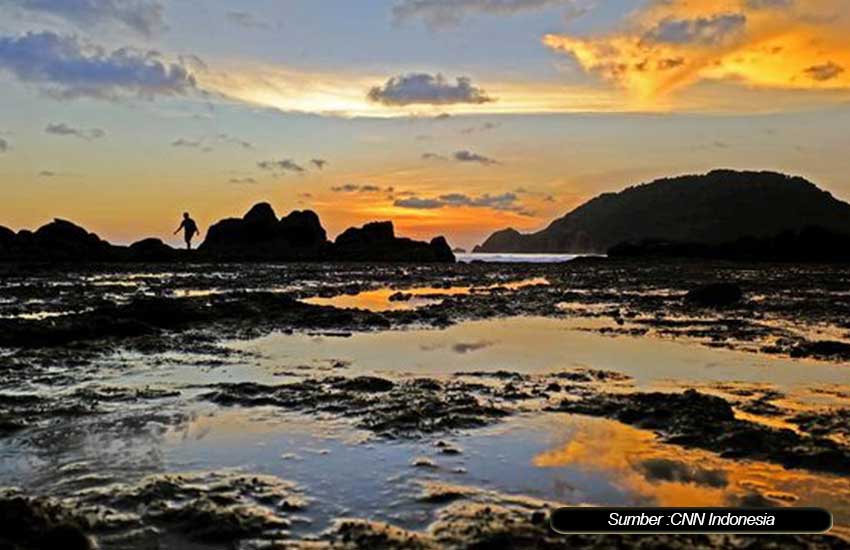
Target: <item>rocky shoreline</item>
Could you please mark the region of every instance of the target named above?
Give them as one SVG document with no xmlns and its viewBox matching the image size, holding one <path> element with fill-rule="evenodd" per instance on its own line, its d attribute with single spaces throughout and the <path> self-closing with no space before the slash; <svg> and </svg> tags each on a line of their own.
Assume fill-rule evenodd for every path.
<svg viewBox="0 0 850 550">
<path fill-rule="evenodd" d="M 295 536 L 291 528 L 308 520 L 314 501 L 307 489 L 273 476 L 226 471 L 156 474 L 134 482 L 117 482 L 80 491 L 61 497 L 36 496 L 11 488 L 0 491 L 0 521 L 15 528 L 0 533 L 0 540 L 22 550 L 47 548 L 59 539 L 69 548 L 113 548 L 145 548 L 164 535 L 206 547 L 273 548 L 469 548 L 494 547 L 562 548 L 565 543 L 577 548 L 670 548 L 777 548 L 828 549 L 845 547 L 846 541 L 836 536 L 790 536 L 758 537 L 715 535 L 625 537 L 621 536 L 556 535 L 547 528 L 548 514 L 562 503 L 502 494 L 475 487 L 423 481 L 420 501 L 438 506 L 435 520 L 424 530 L 411 530 L 367 519 L 340 518 L 318 535 Z M 381 438 L 436 438 L 485 426 L 512 415 L 549 409 L 577 414 L 600 415 L 657 432 L 667 444 L 708 449 L 728 458 L 765 460 L 790 467 L 846 473 L 850 448 L 823 438 L 814 423 L 801 423 L 804 433 L 779 430 L 736 418 L 731 401 L 694 391 L 648 394 L 630 391 L 628 378 L 611 371 L 575 369 L 536 376 L 511 372 L 459 373 L 447 380 L 332 376 L 273 386 L 248 383 L 215 385 L 197 398 L 228 407 L 283 409 L 346 419 Z M 133 403 L 172 399 L 174 394 L 105 388 L 98 391 L 73 394 L 58 415 L 104 414 L 111 408 Z M 11 417 L 43 422 L 44 404 L 34 397 L 4 398 L 1 405 Z M 437 454 L 458 455 L 464 450 L 438 438 L 433 445 Z M 749 497 L 750 505 L 773 506 L 779 504 L 758 491 Z M 435 467 L 430 460 L 422 458 L 412 466 L 426 469 Z M 616 393 L 608 393 L 612 383 L 621 387 Z"/>
<path fill-rule="evenodd" d="M 588 259 L 553 265 L 507 264 L 449 264 L 408 267 L 394 264 L 213 264 L 202 269 L 190 264 L 102 264 L 80 267 L 55 265 L 29 269 L 18 264 L 0 265 L 0 346 L 34 348 L 108 340 L 113 345 L 148 345 L 157 339 L 178 346 L 181 333 L 207 334 L 215 339 L 273 331 L 322 329 L 344 331 L 379 330 L 417 326 L 443 327 L 466 320 L 518 316 L 535 316 L 595 320 L 587 329 L 610 335 L 651 336 L 689 340 L 708 346 L 742 350 L 760 354 L 834 361 L 850 359 L 850 292 L 850 281 L 842 269 L 828 265 L 784 266 L 714 262 L 662 261 L 650 264 L 629 260 Z M 430 303 L 404 309 L 375 311 L 312 305 L 303 301 L 315 297 L 350 296 L 380 288 L 392 288 L 392 300 L 410 299 L 408 289 L 430 287 Z M 518 280 L 546 281 L 519 288 L 508 288 Z"/>
<path fill-rule="evenodd" d="M 229 218 L 215 223 L 208 229 L 205 239 L 196 250 L 178 250 L 166 244 L 159 238 L 146 238 L 127 246 L 115 246 L 70 221 L 58 219 L 33 231 L 23 230 L 16 232 L 0 225 L 0 262 L 25 262 L 29 263 L 62 262 L 80 263 L 119 262 L 139 263 L 145 262 L 202 263 L 227 261 L 250 262 L 276 261 L 281 262 L 307 261 L 324 262 L 328 261 L 446 263 L 455 262 L 455 257 L 444 237 L 437 237 L 426 243 L 396 236 L 392 222 L 373 222 L 358 228 L 348 228 L 331 243 L 316 213 L 311 211 L 295 211 L 280 219 L 268 203 L 255 204 L 242 218 Z"/>
<path fill-rule="evenodd" d="M 433 441 L 435 457 L 463 456 L 465 449 L 451 442 L 455 434 L 483 432 L 520 417 L 563 414 L 605 418 L 650 432 L 663 444 L 734 461 L 751 461 L 809 475 L 844 476 L 850 465 L 850 442 L 846 432 L 847 406 L 791 408 L 776 389 L 738 386 L 682 386 L 670 391 L 642 391 L 622 372 L 577 367 L 530 374 L 504 368 L 482 371 L 467 369 L 442 377 L 350 373 L 343 360 L 311 371 L 280 365 L 281 382 L 198 381 L 191 384 L 143 387 L 99 383 L 104 364 L 120 372 L 139 362 L 182 361 L 191 371 L 221 368 L 251 356 L 224 343 L 286 331 L 338 336 L 426 327 L 437 329 L 475 319 L 530 316 L 586 321 L 585 330 L 613 337 L 675 339 L 697 345 L 733 349 L 767 357 L 806 357 L 844 368 L 850 298 L 846 276 L 828 265 L 781 269 L 721 263 L 662 262 L 650 265 L 624 260 L 587 260 L 558 265 L 456 264 L 412 266 L 389 264 L 216 264 L 200 269 L 182 264 L 106 265 L 21 270 L 9 264 L 0 268 L 0 437 L 28 448 L 49 448 L 49 432 L 82 435 L 93 427 L 118 436 L 122 429 L 161 430 L 187 421 L 198 407 L 260 413 L 291 414 L 345 424 L 381 442 Z M 507 495 L 468 485 L 425 485 L 420 500 L 434 512 L 424 529 L 340 515 L 327 529 L 305 533 L 298 529 L 319 505 L 310 490 L 285 479 L 247 472 L 191 471 L 156 474 L 141 480 L 90 484 L 87 489 L 45 494 L 7 488 L 0 495 L 0 520 L 18 527 L 0 537 L 10 548 L 37 549 L 59 537 L 73 547 L 145 548 L 164 537 L 206 548 L 400 548 L 562 547 L 566 539 L 548 532 L 545 518 L 556 502 Z M 847 541 L 835 536 L 732 537 L 599 537 L 573 536 L 566 541 L 579 548 L 681 548 L 843 548 Z M 311 298 L 350 296 L 386 288 L 386 308 L 354 309 L 307 303 Z M 786 504 L 768 490 L 754 487 L 745 502 L 765 506 Z M 389 303 L 414 301 L 414 290 L 427 288 L 427 302 L 389 310 Z M 427 480 L 435 467 L 431 456 L 410 464 Z"/>
</svg>

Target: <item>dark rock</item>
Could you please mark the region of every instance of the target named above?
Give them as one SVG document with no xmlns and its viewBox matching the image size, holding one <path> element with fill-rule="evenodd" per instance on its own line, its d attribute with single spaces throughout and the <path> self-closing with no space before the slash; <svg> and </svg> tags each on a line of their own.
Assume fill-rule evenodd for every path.
<svg viewBox="0 0 850 550">
<path fill-rule="evenodd" d="M 385 392 L 393 389 L 394 385 L 391 381 L 377 377 L 367 376 L 360 376 L 355 378 L 347 379 L 335 385 L 335 387 L 352 391 L 373 392 Z"/>
<path fill-rule="evenodd" d="M 739 410 L 753 415 L 774 417 L 779 416 L 783 416 L 786 412 L 785 410 L 770 402 L 770 399 L 766 397 L 761 397 L 753 400 L 743 402 L 737 406 Z"/>
<path fill-rule="evenodd" d="M 434 238 L 430 243 L 426 243 L 405 238 L 396 238 L 392 222 L 372 222 L 360 228 L 349 228 L 337 237 L 334 243 L 332 255 L 335 259 L 361 261 L 412 262 L 426 263 L 435 262 L 454 262 L 455 258 L 446 240 L 442 237 Z"/>
<path fill-rule="evenodd" d="M 458 447 L 452 445 L 444 441 L 440 440 L 435 445 L 439 450 L 440 453 L 446 455 L 458 455 L 462 454 L 462 450 Z"/>
<path fill-rule="evenodd" d="M 270 204 L 264 202 L 254 205 L 243 217 L 243 221 L 248 225 L 267 229 L 271 230 L 276 223 L 278 222 L 276 214 Z"/>
<path fill-rule="evenodd" d="M 131 546 L 121 545 L 120 548 L 162 548 L 163 533 L 167 533 L 172 542 L 167 546 L 177 548 L 235 548 L 244 546 L 239 541 L 250 540 L 268 542 L 273 539 L 279 539 L 291 526 L 290 514 L 305 510 L 307 501 L 295 484 L 272 476 L 257 474 L 250 475 L 221 471 L 150 475 L 137 483 L 116 483 L 101 491 L 91 491 L 81 497 L 88 506 L 95 505 L 107 511 L 105 527 L 136 530 L 138 543 Z M 132 519 L 124 519 L 125 525 L 109 525 L 109 518 L 117 516 L 130 511 Z"/>
<path fill-rule="evenodd" d="M 57 220 L 40 228 L 34 233 L 24 230 L 16 233 L 0 225 L 0 260 L 5 261 L 141 262 L 180 261 L 331 261 L 454 262 L 454 256 L 444 237 L 436 237 L 428 243 L 395 237 L 392 222 L 374 222 L 359 228 L 350 228 L 337 238 L 336 242 L 331 244 L 317 214 L 311 211 L 295 211 L 280 220 L 269 203 L 258 203 L 241 218 L 228 218 L 212 224 L 197 251 L 177 251 L 156 238 L 143 239 L 128 247 L 114 246 L 66 220 Z"/>
<path fill-rule="evenodd" d="M 337 237 L 335 244 L 340 247 L 358 247 L 366 245 L 385 245 L 392 244 L 395 239 L 394 228 L 392 222 L 387 221 L 385 222 L 375 222 L 369 223 L 360 228 L 350 228 L 346 230 Z"/>
<path fill-rule="evenodd" d="M 732 283 L 717 283 L 700 286 L 688 292 L 685 298 L 687 302 L 704 307 L 721 307 L 735 304 L 743 299 L 743 293 L 739 285 Z"/>
<path fill-rule="evenodd" d="M 87 536 L 76 526 L 66 524 L 57 526 L 47 530 L 41 538 L 40 544 L 45 550 L 50 549 L 61 548 L 64 550 L 96 550 L 97 548 L 91 538 Z"/>
<path fill-rule="evenodd" d="M 555 378 L 581 383 L 594 382 L 623 382 L 631 380 L 630 376 L 618 372 L 598 369 L 582 368 L 576 368 L 571 370 L 554 373 Z"/>
<path fill-rule="evenodd" d="M 416 380 L 393 383 L 379 378 L 359 377 L 353 378 L 308 379 L 301 382 L 272 386 L 253 383 L 219 384 L 201 398 L 226 406 L 272 406 L 314 413 L 325 412 L 348 418 L 357 419 L 357 426 L 385 437 L 404 438 L 482 427 L 510 414 L 509 410 L 497 407 L 475 393 L 476 386 L 457 382 L 444 386 Z"/>
<path fill-rule="evenodd" d="M 341 327 L 386 327 L 390 324 L 384 316 L 366 311 L 339 309 L 302 303 L 290 297 L 274 293 L 254 292 L 243 294 L 185 298 L 138 298 L 119 306 L 110 305 L 96 308 L 91 311 L 58 317 L 46 323 L 37 320 L 17 319 L 0 319 L 0 346 L 29 347 L 49 347 L 84 341 L 111 338 L 129 338 L 153 335 L 165 330 L 180 332 L 204 323 L 208 324 L 217 323 L 220 330 L 229 325 L 243 327 L 248 324 L 257 330 L 261 327 L 268 329 L 289 327 L 330 329 Z"/>
<path fill-rule="evenodd" d="M 850 410 L 849 408 L 824 411 L 812 411 L 802 412 L 788 419 L 789 422 L 799 426 L 801 430 L 817 436 L 834 437 L 842 437 L 850 441 Z"/>
<path fill-rule="evenodd" d="M 579 400 L 564 400 L 555 410 L 610 418 L 632 425 L 658 432 L 669 443 L 709 450 L 730 458 L 747 458 L 778 463 L 786 467 L 831 472 L 843 472 L 850 469 L 850 450 L 830 439 L 804 436 L 788 429 L 778 429 L 748 421 L 736 419 L 730 403 L 720 397 L 703 394 L 692 389 L 681 393 L 596 394 Z"/>
<path fill-rule="evenodd" d="M 799 343 L 790 351 L 790 355 L 797 358 L 808 357 L 824 359 L 830 359 L 845 360 L 850 359 L 850 343 L 838 341 L 822 340 L 823 341 L 803 342 Z"/>
<path fill-rule="evenodd" d="M 80 523 L 69 508 L 60 501 L 44 497 L 28 497 L 14 490 L 4 489 L 0 495 L 0 544 L 10 544 L 12 548 L 19 548 L 23 550 L 44 550 L 60 548 L 70 550 L 94 550 L 98 546 L 80 529 Z"/>
<path fill-rule="evenodd" d="M 251 208 L 241 219 L 233 218 L 223 220 L 211 226 L 204 241 L 198 249 L 203 255 L 226 260 L 316 260 L 322 257 L 328 244 L 325 231 L 321 226 L 318 216 L 312 211 L 296 211 L 279 221 L 274 211 L 268 203 L 259 203 Z"/>
<path fill-rule="evenodd" d="M 66 220 L 57 219 L 52 222 L 43 226 L 33 233 L 28 231 L 20 231 L 12 240 L 5 231 L 0 238 L 0 248 L 4 248 L 9 258 L 40 261 L 96 262 L 112 260 L 116 258 L 116 249 L 96 235 Z"/>
<path fill-rule="evenodd" d="M 539 525 L 544 523 L 546 519 L 546 513 L 542 511 L 538 510 L 531 513 L 531 523 L 535 525 Z"/>
<path fill-rule="evenodd" d="M 287 216 L 281 219 L 278 225 L 278 231 L 287 235 L 288 240 L 292 246 L 296 247 L 307 248 L 321 246 L 325 244 L 327 240 L 326 232 L 321 225 L 318 215 L 312 211 L 307 210 L 303 211 L 293 211 Z"/>
<path fill-rule="evenodd" d="M 439 236 L 432 239 L 429 244 L 435 257 L 434 261 L 441 262 L 454 262 L 456 259 L 445 238 L 441 236 Z"/>
<path fill-rule="evenodd" d="M 14 245 L 16 240 L 16 236 L 14 232 L 10 229 L 0 225 L 0 257 L 10 254 Z"/>
<path fill-rule="evenodd" d="M 411 462 L 411 466 L 418 468 L 423 468 L 434 469 L 438 468 L 437 464 L 432 460 L 426 457 L 415 457 Z"/>
<path fill-rule="evenodd" d="M 174 261 L 180 257 L 180 252 L 165 243 L 160 239 L 156 238 L 148 238 L 136 242 L 130 245 L 128 251 L 129 257 L 132 261 L 149 262 L 163 262 Z"/>
<path fill-rule="evenodd" d="M 502 370 L 495 371 L 462 371 L 454 372 L 455 376 L 463 376 L 485 378 L 493 378 L 501 380 L 524 380 L 527 376 L 517 372 Z"/>
<path fill-rule="evenodd" d="M 65 245 L 75 247 L 97 247 L 102 246 L 103 242 L 94 234 L 68 221 L 59 219 L 55 219 L 53 222 L 41 227 L 34 233 L 34 237 L 37 242 L 43 246 L 60 246 Z"/>
</svg>

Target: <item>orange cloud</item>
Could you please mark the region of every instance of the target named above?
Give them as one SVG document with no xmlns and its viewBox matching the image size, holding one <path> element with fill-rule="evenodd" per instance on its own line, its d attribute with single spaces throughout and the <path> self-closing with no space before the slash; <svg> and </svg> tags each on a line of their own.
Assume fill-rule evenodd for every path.
<svg viewBox="0 0 850 550">
<path fill-rule="evenodd" d="M 585 71 L 595 73 L 625 89 L 640 103 L 651 103 L 702 81 L 723 81 L 751 87 L 798 90 L 850 90 L 850 18 L 840 0 L 658 0 L 631 16 L 622 30 L 603 36 L 582 37 L 551 34 L 544 37 L 544 45 L 573 56 Z"/>
</svg>

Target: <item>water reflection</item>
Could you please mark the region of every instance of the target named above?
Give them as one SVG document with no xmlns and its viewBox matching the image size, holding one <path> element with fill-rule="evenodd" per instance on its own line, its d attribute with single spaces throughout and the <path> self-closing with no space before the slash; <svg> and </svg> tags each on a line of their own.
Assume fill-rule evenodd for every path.
<svg viewBox="0 0 850 550">
<path fill-rule="evenodd" d="M 384 288 L 360 292 L 355 294 L 343 294 L 331 297 L 317 297 L 309 298 L 303 301 L 310 304 L 343 308 L 365 309 L 372 311 L 386 311 L 409 310 L 428 305 L 439 304 L 446 296 L 464 295 L 494 291 L 499 289 L 514 290 L 529 286 L 542 285 L 548 285 L 549 281 L 542 277 L 532 278 L 484 286 L 428 287 L 420 287 L 405 289 Z"/>
<path fill-rule="evenodd" d="M 695 384 L 734 380 L 753 383 L 767 382 L 784 391 L 798 391 L 812 384 L 847 384 L 847 370 L 830 363 L 771 356 L 758 356 L 747 352 L 697 346 L 686 342 L 646 337 L 609 337 L 593 331 L 580 330 L 606 321 L 591 319 L 562 319 L 522 317 L 464 322 L 442 330 L 418 329 L 353 334 L 345 338 L 277 333 L 246 342 L 231 342 L 230 347 L 262 358 L 257 361 L 268 373 L 287 365 L 301 365 L 308 362 L 343 360 L 350 365 L 347 374 L 377 373 L 389 376 L 412 374 L 419 376 L 440 376 L 462 371 L 486 371 L 507 370 L 525 373 L 543 373 L 575 367 L 589 367 L 615 371 L 632 376 L 639 388 L 691 387 Z"/>
<path fill-rule="evenodd" d="M 603 419 L 575 417 L 565 421 L 575 424 L 573 436 L 564 444 L 537 454 L 532 460 L 536 467 L 577 469 L 591 475 L 600 475 L 610 480 L 618 489 L 626 494 L 633 505 L 681 506 L 823 506 L 833 511 L 836 525 L 847 527 L 850 523 L 850 504 L 846 497 L 850 492 L 850 480 L 836 476 L 815 474 L 800 470 L 786 470 L 780 466 L 749 460 L 726 460 L 709 453 L 663 444 L 651 433 Z"/>
</svg>

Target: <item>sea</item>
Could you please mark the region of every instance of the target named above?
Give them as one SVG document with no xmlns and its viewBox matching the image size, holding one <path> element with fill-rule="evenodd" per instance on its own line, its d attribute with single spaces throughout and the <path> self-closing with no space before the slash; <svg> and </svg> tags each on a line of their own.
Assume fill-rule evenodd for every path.
<svg viewBox="0 0 850 550">
<path fill-rule="evenodd" d="M 455 253 L 456 258 L 458 262 L 469 263 L 479 261 L 479 262 L 500 263 L 559 263 L 568 262 L 581 257 L 605 257 L 601 255 L 587 254 L 539 254 L 517 253 Z"/>
</svg>

